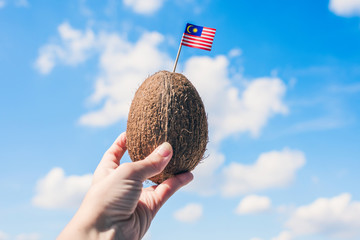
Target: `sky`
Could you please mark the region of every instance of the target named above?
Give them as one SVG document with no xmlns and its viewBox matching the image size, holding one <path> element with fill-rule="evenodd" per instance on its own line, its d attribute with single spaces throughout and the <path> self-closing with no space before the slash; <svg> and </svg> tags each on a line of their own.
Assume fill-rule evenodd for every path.
<svg viewBox="0 0 360 240">
<path fill-rule="evenodd" d="M 206 159 L 194 170 L 194 181 L 172 197 L 157 215 L 144 239 L 149 240 L 181 239 L 288 240 L 360 239 L 360 193 L 359 189 L 360 149 L 360 0 L 227 1 L 213 0 L 107 0 L 103 1 L 85 0 L 44 1 L 26 0 L 0 0 L 0 240 L 43 240 L 56 238 L 75 212 L 91 183 L 92 174 L 103 154 L 121 132 L 125 131 L 128 110 L 135 91 L 144 79 L 161 69 L 171 71 L 186 22 L 217 29 L 211 52 L 187 47 L 182 48 L 177 71 L 184 74 L 196 87 L 205 104 L 209 123 L 209 141 Z M 122 161 L 131 161 L 127 154 Z"/>
</svg>

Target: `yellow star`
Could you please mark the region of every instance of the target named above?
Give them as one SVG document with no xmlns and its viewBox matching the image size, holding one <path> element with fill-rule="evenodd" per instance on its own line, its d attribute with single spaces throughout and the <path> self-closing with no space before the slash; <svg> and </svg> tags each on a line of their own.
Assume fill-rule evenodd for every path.
<svg viewBox="0 0 360 240">
<path fill-rule="evenodd" d="M 193 32 L 195 33 L 199 30 L 197 28 L 193 28 Z"/>
</svg>

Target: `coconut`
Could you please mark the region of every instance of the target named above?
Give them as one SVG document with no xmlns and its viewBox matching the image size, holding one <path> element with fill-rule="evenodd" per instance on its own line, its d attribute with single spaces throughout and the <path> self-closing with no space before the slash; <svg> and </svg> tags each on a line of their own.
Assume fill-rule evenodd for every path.
<svg viewBox="0 0 360 240">
<path fill-rule="evenodd" d="M 191 82 L 182 74 L 165 71 L 160 71 L 149 77 L 143 82 L 136 92 L 130 108 L 127 124 L 127 147 L 131 161 L 139 161 L 144 159 L 156 149 L 160 145 L 164 142 L 169 142 L 172 146 L 173 150 L 173 154 L 172 158 L 164 170 L 159 174 L 149 179 L 158 184 L 178 174 L 193 170 L 203 158 L 208 140 L 208 127 L 207 118 L 204 105 L 199 94 Z"/>
</svg>

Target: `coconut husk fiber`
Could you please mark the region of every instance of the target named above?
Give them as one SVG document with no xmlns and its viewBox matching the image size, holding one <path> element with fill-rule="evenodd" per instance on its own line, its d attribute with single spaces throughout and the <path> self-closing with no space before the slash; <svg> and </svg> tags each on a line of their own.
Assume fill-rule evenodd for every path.
<svg viewBox="0 0 360 240">
<path fill-rule="evenodd" d="M 170 143 L 173 148 L 173 157 L 162 173 L 161 173 L 149 179 L 158 184 L 177 174 L 193 170 L 203 158 L 208 140 L 208 125 L 204 105 L 197 91 L 190 81 L 182 74 L 165 71 L 160 71 L 149 77 L 145 80 L 136 92 L 130 108 L 127 124 L 127 148 L 132 161 L 136 161 L 143 160 L 165 141 Z"/>
</svg>

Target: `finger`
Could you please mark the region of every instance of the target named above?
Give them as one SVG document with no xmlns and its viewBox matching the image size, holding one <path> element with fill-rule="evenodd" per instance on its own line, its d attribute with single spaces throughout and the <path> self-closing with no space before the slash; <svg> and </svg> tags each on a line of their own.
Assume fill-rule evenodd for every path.
<svg viewBox="0 0 360 240">
<path fill-rule="evenodd" d="M 103 168 L 110 168 L 114 169 L 118 167 L 120 164 L 120 160 L 126 151 L 126 132 L 121 133 L 112 145 L 105 153 L 99 165 Z"/>
<path fill-rule="evenodd" d="M 146 179 L 161 173 L 166 166 L 169 162 L 172 156 L 173 152 L 172 148 L 170 144 L 166 142 L 164 142 L 147 157 L 143 160 L 138 161 L 132 163 L 128 165 L 127 177 L 134 180 L 144 181 Z M 122 173 L 125 174 L 125 172 Z M 120 172 L 120 167 L 119 170 Z"/>
<path fill-rule="evenodd" d="M 168 179 L 156 187 L 155 191 L 154 189 L 155 196 L 157 199 L 156 203 L 153 210 L 154 216 L 156 213 L 167 200 L 177 191 L 182 187 L 186 185 L 193 180 L 193 175 L 191 172 L 187 172 L 175 176 L 169 179 Z"/>
<path fill-rule="evenodd" d="M 186 185 L 193 180 L 193 174 L 190 172 L 186 172 L 175 176 L 169 179 L 168 179 L 161 184 L 156 187 L 155 191 L 159 198 L 165 201 L 174 194 L 177 190 Z"/>
</svg>

